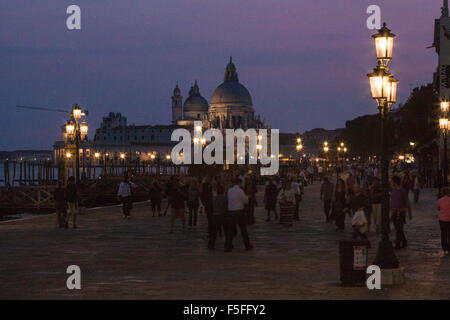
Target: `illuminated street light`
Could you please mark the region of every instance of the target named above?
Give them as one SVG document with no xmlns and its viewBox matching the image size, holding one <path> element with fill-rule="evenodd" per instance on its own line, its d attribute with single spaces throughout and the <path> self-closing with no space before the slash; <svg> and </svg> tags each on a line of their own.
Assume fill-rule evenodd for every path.
<svg viewBox="0 0 450 320">
<path fill-rule="evenodd" d="M 382 28 L 377 33 L 372 36 L 375 41 L 376 55 L 378 60 L 386 67 L 388 63 L 392 58 L 394 41 L 395 35 L 391 33 L 391 31 L 386 27 L 386 23 L 384 23 Z"/>
<path fill-rule="evenodd" d="M 378 266 L 382 269 L 395 269 L 399 267 L 399 263 L 394 251 L 392 244 L 389 238 L 390 230 L 389 166 L 387 122 L 391 104 L 395 103 L 397 94 L 398 85 L 398 81 L 389 71 L 387 65 L 392 58 L 393 47 L 395 35 L 391 33 L 384 23 L 382 28 L 373 37 L 375 41 L 376 56 L 378 60 L 378 66 L 368 75 L 372 98 L 376 101 L 380 113 L 381 129 L 381 192 L 382 196 L 381 207 L 381 229 L 382 237 L 379 245 L 377 254 L 373 264 Z"/>
<path fill-rule="evenodd" d="M 450 102 L 447 100 L 445 99 L 440 102 L 440 107 L 441 111 L 443 114 L 447 114 L 449 110 L 449 106 Z"/>
<path fill-rule="evenodd" d="M 81 117 L 86 116 L 88 112 L 84 112 L 77 103 L 72 108 L 71 117 L 65 126 L 65 133 L 66 133 L 64 137 L 66 150 L 75 148 L 75 166 L 76 168 L 75 173 L 76 183 L 79 183 L 80 179 L 80 146 L 81 142 L 87 139 L 88 129 L 88 124 L 83 120 L 80 124 Z"/>
<path fill-rule="evenodd" d="M 77 121 L 81 118 L 82 114 L 83 113 L 81 108 L 80 108 L 78 104 L 75 104 L 72 109 L 72 114 L 73 118 Z"/>
</svg>

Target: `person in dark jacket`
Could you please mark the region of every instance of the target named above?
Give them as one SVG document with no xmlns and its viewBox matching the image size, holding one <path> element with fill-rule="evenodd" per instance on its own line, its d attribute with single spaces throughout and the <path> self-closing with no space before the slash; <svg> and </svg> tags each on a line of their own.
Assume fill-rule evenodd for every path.
<svg viewBox="0 0 450 320">
<path fill-rule="evenodd" d="M 189 227 L 195 227 L 197 224 L 199 205 L 200 190 L 198 185 L 198 181 L 194 178 L 190 183 L 188 188 L 187 199 L 187 204 L 189 212 L 189 214 L 188 223 Z"/>
<path fill-rule="evenodd" d="M 77 228 L 77 223 L 76 225 L 77 220 L 78 210 L 79 209 L 78 204 L 79 201 L 78 190 L 77 186 L 75 182 L 75 178 L 76 177 L 72 176 L 68 179 L 67 191 L 68 213 L 66 217 L 66 229 L 67 227 L 68 229 L 69 225 L 70 218 L 72 218 L 73 224 L 73 229 Z"/>
<path fill-rule="evenodd" d="M 393 186 L 391 190 L 391 201 L 390 205 L 391 209 L 391 218 L 395 228 L 396 234 L 395 249 L 399 249 L 407 247 L 407 242 L 404 231 L 404 225 L 406 222 L 406 213 L 407 211 L 410 220 L 412 219 L 411 208 L 408 196 L 408 191 L 403 188 L 401 179 L 397 176 L 392 177 L 392 182 Z"/>
<path fill-rule="evenodd" d="M 200 188 L 201 200 L 202 203 L 207 217 L 208 229 L 208 238 L 211 234 L 212 232 L 212 206 L 213 194 L 211 181 L 210 177 L 206 176 L 203 180 Z"/>
<path fill-rule="evenodd" d="M 55 209 L 56 211 L 57 225 L 61 228 L 66 227 L 66 223 L 67 203 L 67 191 L 65 187 L 64 189 L 63 182 L 59 179 L 57 186 L 57 187 L 54 192 Z"/>
<path fill-rule="evenodd" d="M 249 199 L 249 203 L 246 207 L 247 212 L 248 222 L 249 225 L 253 225 L 255 221 L 254 216 L 255 206 L 257 205 L 256 200 L 256 198 L 257 188 L 252 179 L 250 175 L 245 178 L 244 191 Z"/>
<path fill-rule="evenodd" d="M 151 202 L 152 216 L 153 217 L 155 217 L 156 210 L 158 212 L 158 216 L 161 217 L 161 196 L 162 188 L 159 183 L 157 179 L 156 178 L 153 182 L 149 192 L 149 197 Z"/>
<path fill-rule="evenodd" d="M 278 192 L 279 191 L 276 185 L 274 184 L 272 179 L 269 179 L 269 181 L 265 189 L 265 193 L 264 197 L 266 205 L 267 214 L 267 218 L 266 222 L 271 220 L 270 211 L 274 211 L 276 221 L 278 218 L 276 207 Z"/>
<path fill-rule="evenodd" d="M 210 250 L 215 250 L 215 245 L 216 239 L 219 232 L 224 224 L 224 217 L 227 212 L 227 198 L 225 194 L 225 190 L 223 186 L 219 184 L 216 189 L 216 195 L 213 196 L 213 200 L 212 223 L 212 231 L 211 235 L 209 239 L 208 248 Z"/>
<path fill-rule="evenodd" d="M 345 218 L 347 210 L 348 204 L 348 189 L 343 179 L 339 178 L 336 183 L 333 193 L 332 208 L 332 215 L 334 216 L 336 224 L 338 230 L 345 230 Z"/>
<path fill-rule="evenodd" d="M 329 179 L 326 175 L 323 179 L 323 182 L 321 186 L 320 197 L 321 200 L 323 200 L 324 206 L 324 211 L 326 219 L 326 222 L 329 222 L 331 217 L 330 218 L 330 213 L 334 187 L 333 183 L 329 181 Z"/>
<path fill-rule="evenodd" d="M 171 213 L 170 232 L 172 235 L 173 231 L 174 223 L 177 218 L 181 218 L 182 222 L 183 230 L 184 231 L 186 227 L 185 210 L 185 202 L 187 198 L 187 192 L 183 185 L 179 182 L 178 177 L 173 179 L 173 183 L 170 190 L 169 199 L 171 207 Z"/>
</svg>

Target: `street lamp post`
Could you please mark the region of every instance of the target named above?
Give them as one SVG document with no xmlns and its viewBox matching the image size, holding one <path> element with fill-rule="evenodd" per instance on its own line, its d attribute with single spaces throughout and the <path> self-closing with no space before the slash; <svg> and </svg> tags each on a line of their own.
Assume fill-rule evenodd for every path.
<svg viewBox="0 0 450 320">
<path fill-rule="evenodd" d="M 338 153 L 338 158 L 340 153 L 341 155 L 341 166 L 342 174 L 344 171 L 344 159 L 347 152 L 347 147 L 346 147 L 344 142 L 340 142 L 340 144 L 337 149 Z"/>
<path fill-rule="evenodd" d="M 381 126 L 381 173 L 382 179 L 381 183 L 382 195 L 382 238 L 379 244 L 377 255 L 373 263 L 383 269 L 393 269 L 399 267 L 399 263 L 394 251 L 392 244 L 389 238 L 390 230 L 390 221 L 389 214 L 390 210 L 389 191 L 389 170 L 388 147 L 388 136 L 387 132 L 388 116 L 391 105 L 396 102 L 396 97 L 398 82 L 389 71 L 387 64 L 392 58 L 393 43 L 395 35 L 391 33 L 384 23 L 382 28 L 373 37 L 375 41 L 377 60 L 378 58 L 378 66 L 368 75 L 372 97 L 376 101 L 380 114 Z"/>
<path fill-rule="evenodd" d="M 325 161 L 324 166 L 325 168 L 324 169 L 326 174 L 328 171 L 328 152 L 329 150 L 328 143 L 326 140 L 324 143 L 323 149 L 325 157 Z"/>
<path fill-rule="evenodd" d="M 448 117 L 449 105 L 449 101 L 448 101 L 444 99 L 440 103 L 441 113 L 442 111 L 441 117 L 439 120 L 439 125 L 442 132 L 443 140 L 444 153 L 443 166 L 443 183 L 446 188 L 448 185 L 448 167 L 447 144 L 447 140 L 449 125 Z"/>
<path fill-rule="evenodd" d="M 76 183 L 78 184 L 80 180 L 79 174 L 80 168 L 80 162 L 79 155 L 80 145 L 87 137 L 88 130 L 88 126 L 85 121 L 81 121 L 81 117 L 87 115 L 87 112 L 83 112 L 79 105 L 75 104 L 72 109 L 71 113 L 71 117 L 65 127 L 66 137 L 66 144 L 70 144 L 75 143 L 75 166 L 76 174 L 75 172 Z"/>
<path fill-rule="evenodd" d="M 300 166 L 300 161 L 301 159 L 300 154 L 303 148 L 303 146 L 302 141 L 300 137 L 298 137 L 297 140 L 296 151 L 297 149 L 297 160 L 298 164 L 296 165 Z"/>
</svg>

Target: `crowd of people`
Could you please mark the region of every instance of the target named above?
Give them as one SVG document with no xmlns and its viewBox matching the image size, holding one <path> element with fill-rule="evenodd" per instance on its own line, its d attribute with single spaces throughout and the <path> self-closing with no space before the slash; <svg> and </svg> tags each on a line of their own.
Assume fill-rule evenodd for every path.
<svg viewBox="0 0 450 320">
<path fill-rule="evenodd" d="M 346 217 L 349 216 L 352 222 L 353 238 L 368 239 L 368 233 L 372 231 L 378 234 L 381 232 L 381 213 L 382 191 L 379 170 L 375 167 L 369 167 L 362 171 L 360 167 L 352 167 L 344 174 L 338 176 L 334 184 L 327 175 L 323 178 L 323 182 L 321 186 L 320 197 L 323 201 L 323 206 L 326 222 L 334 221 L 338 230 L 344 230 Z M 390 219 L 394 226 L 396 235 L 395 244 L 396 249 L 407 248 L 407 242 L 404 230 L 404 226 L 407 217 L 412 220 L 412 212 L 408 195 L 409 191 L 414 190 L 415 181 L 418 181 L 417 177 L 411 178 L 407 170 L 401 179 L 397 174 L 391 177 L 390 197 Z M 418 201 L 418 191 L 415 200 Z"/>
<path fill-rule="evenodd" d="M 339 231 L 345 230 L 347 216 L 352 222 L 352 237 L 367 240 L 370 232 L 381 234 L 381 210 L 383 198 L 379 168 L 372 165 L 351 167 L 345 172 L 327 170 L 319 165 L 309 165 L 301 170 L 287 174 L 282 178 L 276 176 L 263 179 L 247 172 L 235 175 L 225 172 L 212 177 L 207 176 L 203 178 L 172 176 L 166 183 L 155 177 L 148 191 L 148 197 L 151 203 L 152 217 L 170 215 L 169 233 L 173 233 L 176 221 L 180 219 L 182 229 L 197 227 L 200 213 L 204 213 L 207 221 L 208 249 L 214 250 L 218 237 L 225 237 L 224 250 L 229 253 L 233 248 L 233 241 L 239 230 L 246 250 L 252 250 L 247 227 L 255 223 L 255 208 L 258 204 L 256 196 L 258 184 L 263 185 L 263 200 L 267 216 L 266 221 L 286 222 L 284 217 L 289 216 L 294 222 L 300 218 L 300 206 L 306 187 L 321 179 L 320 198 L 323 202 L 324 219 L 328 223 L 334 222 Z M 412 220 L 412 213 L 409 196 L 411 192 L 414 203 L 419 202 L 420 192 L 424 185 L 424 181 L 416 171 L 406 169 L 401 172 L 393 170 L 390 174 L 390 220 L 395 230 L 395 249 L 406 248 L 408 244 L 404 229 L 407 219 Z M 54 194 L 56 210 L 57 224 L 60 228 L 68 228 L 72 220 L 72 228 L 77 228 L 77 220 L 79 197 L 74 177 L 70 177 L 66 187 L 59 183 Z M 450 188 L 441 188 L 438 204 L 442 249 L 447 255 L 450 248 Z M 117 195 L 122 205 L 124 219 L 130 219 L 133 204 L 133 193 L 136 186 L 131 180 L 132 175 L 127 173 L 118 187 Z M 168 199 L 164 209 L 162 205 L 163 199 Z"/>
<path fill-rule="evenodd" d="M 334 175 L 324 176 L 320 191 L 320 198 L 323 202 L 323 208 L 326 222 L 334 221 L 338 230 L 344 230 L 346 216 L 350 217 L 352 224 L 352 237 L 367 240 L 369 232 L 380 234 L 382 230 L 381 221 L 381 211 L 383 196 L 381 182 L 381 173 L 377 167 L 372 165 L 364 166 L 360 165 L 352 167 L 346 172 L 340 175 L 338 173 L 334 184 L 331 178 Z M 420 193 L 425 184 L 425 178 L 415 170 L 393 168 L 389 175 L 389 223 L 393 225 L 395 232 L 395 249 L 402 249 L 407 247 L 408 243 L 404 229 L 407 220 L 412 220 L 412 212 L 410 200 L 410 193 L 414 203 L 418 203 L 420 199 Z M 445 187 L 440 189 L 438 196 L 439 224 L 441 231 L 441 242 L 444 255 L 448 255 L 450 248 L 450 188 Z"/>
</svg>

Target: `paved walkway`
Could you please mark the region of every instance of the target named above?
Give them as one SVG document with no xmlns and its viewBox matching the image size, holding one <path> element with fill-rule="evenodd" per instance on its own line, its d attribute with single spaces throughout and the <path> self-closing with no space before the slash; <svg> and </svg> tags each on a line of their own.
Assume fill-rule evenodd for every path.
<svg viewBox="0 0 450 320">
<path fill-rule="evenodd" d="M 301 220 L 288 229 L 274 222 L 266 223 L 262 206 L 256 210 L 256 224 L 250 228 L 250 236 L 256 250 L 250 252 L 245 251 L 239 234 L 236 240 L 234 253 L 222 252 L 223 239 L 219 239 L 218 250 L 211 252 L 206 249 L 206 222 L 203 214 L 200 220 L 200 225 L 194 230 L 181 231 L 180 221 L 174 235 L 168 233 L 169 217 L 152 218 L 147 203 L 137 205 L 130 220 L 123 220 L 119 207 L 92 210 L 79 218 L 79 230 L 55 229 L 53 216 L 46 216 L 25 220 L 0 223 L 0 299 L 11 298 L 45 299 L 49 298 L 140 299 L 429 299 L 433 298 L 448 299 L 450 294 L 450 258 L 440 258 L 439 233 L 435 200 L 435 190 L 424 190 L 420 204 L 414 206 L 414 220 L 406 226 L 409 248 L 398 252 L 398 258 L 406 269 L 407 284 L 398 287 L 372 291 L 365 288 L 344 288 L 339 285 L 339 269 L 338 240 L 350 234 L 349 225 L 345 234 L 337 232 L 334 225 L 325 223 L 319 199 L 319 182 L 306 188 L 305 198 L 302 204 Z M 80 265 L 82 272 L 82 290 L 69 291 L 66 287 L 66 267 L 73 264 Z M 373 244 L 368 261 L 373 261 L 377 242 L 374 234 L 369 237 Z M 258 193 L 260 206 L 262 195 Z"/>
</svg>

